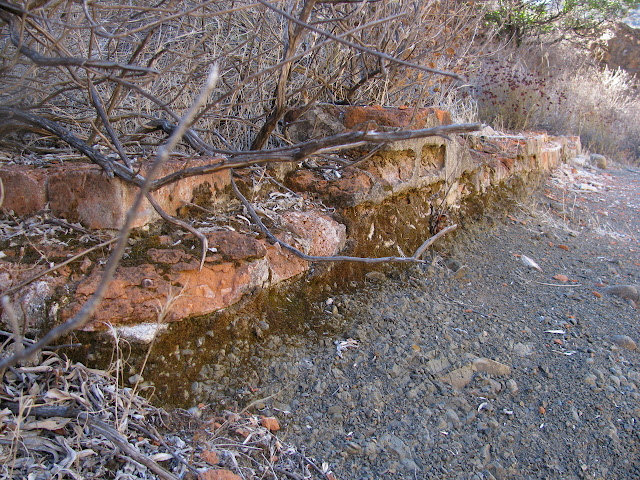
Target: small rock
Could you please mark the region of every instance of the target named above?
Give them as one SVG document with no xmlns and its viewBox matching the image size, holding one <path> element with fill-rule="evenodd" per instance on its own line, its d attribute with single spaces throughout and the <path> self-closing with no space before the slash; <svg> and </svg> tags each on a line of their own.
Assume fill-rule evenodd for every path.
<svg viewBox="0 0 640 480">
<path fill-rule="evenodd" d="M 614 335 L 611 340 L 617 345 L 623 348 L 630 350 L 636 350 L 637 346 L 636 342 L 627 335 Z"/>
<path fill-rule="evenodd" d="M 518 355 L 523 357 L 532 355 L 533 353 L 533 344 L 529 343 L 524 344 L 519 342 L 514 345 L 513 348 L 514 353 Z"/>
<path fill-rule="evenodd" d="M 365 276 L 368 280 L 382 282 L 386 281 L 387 279 L 386 275 L 384 273 L 377 271 L 373 271 L 366 273 Z"/>
<path fill-rule="evenodd" d="M 342 407 L 340 406 L 331 406 L 327 409 L 327 413 L 330 415 L 342 415 L 343 411 Z"/>
<path fill-rule="evenodd" d="M 193 417 L 197 418 L 201 418 L 202 414 L 202 410 L 197 406 L 193 406 L 187 410 Z"/>
<path fill-rule="evenodd" d="M 220 462 L 219 457 L 216 451 L 210 450 L 205 450 L 200 454 L 200 458 L 206 462 L 212 465 L 216 465 Z"/>
<path fill-rule="evenodd" d="M 456 428 L 460 427 L 461 423 L 461 422 L 458 415 L 457 414 L 453 409 L 450 408 L 446 410 L 446 417 L 449 422 Z"/>
<path fill-rule="evenodd" d="M 378 451 L 378 447 L 376 442 L 374 441 L 370 441 L 365 445 L 364 452 L 369 458 L 370 459 L 377 457 Z"/>
<path fill-rule="evenodd" d="M 505 477 L 505 473 L 504 469 L 500 463 L 496 461 L 487 466 L 489 467 L 488 468 L 491 473 L 496 479 L 497 480 L 503 480 Z"/>
<path fill-rule="evenodd" d="M 573 418 L 575 422 L 580 423 L 580 417 L 578 412 L 575 406 L 571 405 L 571 413 Z"/>
<path fill-rule="evenodd" d="M 219 469 L 215 470 L 208 470 L 200 474 L 201 480 L 242 480 L 241 477 L 228 470 L 224 469 Z"/>
<path fill-rule="evenodd" d="M 473 367 L 476 371 L 486 373 L 493 375 L 504 376 L 511 374 L 511 368 L 508 366 L 499 362 L 490 359 L 484 358 L 479 358 L 474 360 Z"/>
<path fill-rule="evenodd" d="M 488 463 L 490 461 L 491 457 L 490 451 L 491 445 L 489 444 L 485 444 L 480 450 L 480 454 L 484 462 L 484 463 Z"/>
<path fill-rule="evenodd" d="M 438 358 L 430 360 L 427 362 L 426 366 L 430 373 L 434 374 L 434 375 L 444 371 L 451 366 L 449 362 L 446 357 L 438 357 Z"/>
<path fill-rule="evenodd" d="M 607 169 L 608 164 L 605 156 L 598 154 L 591 154 L 590 156 L 590 160 L 592 164 L 594 164 L 597 168 L 602 169 Z"/>
<path fill-rule="evenodd" d="M 596 385 L 597 377 L 593 374 L 591 373 L 587 375 L 584 380 L 585 384 L 590 385 L 588 386 L 596 387 Z"/>
<path fill-rule="evenodd" d="M 360 445 L 356 443 L 351 441 L 347 441 L 347 452 L 351 454 L 356 455 L 362 453 L 363 449 Z"/>
<path fill-rule="evenodd" d="M 280 426 L 277 419 L 274 417 L 268 417 L 262 416 L 261 419 L 261 425 L 269 430 L 269 431 L 274 432 L 280 430 Z"/>
<path fill-rule="evenodd" d="M 457 281 L 462 279 L 468 274 L 469 270 L 467 266 L 461 266 L 455 273 L 454 277 Z"/>
<path fill-rule="evenodd" d="M 385 445 L 388 449 L 398 456 L 401 461 L 406 458 L 411 458 L 411 451 L 403 441 L 398 437 L 394 435 L 388 434 L 384 434 L 381 439 L 381 444 Z"/>
<path fill-rule="evenodd" d="M 507 388 L 509 389 L 510 393 L 514 395 L 518 393 L 519 389 L 519 388 L 516 381 L 512 379 L 508 379 L 510 380 L 507 380 Z"/>
<path fill-rule="evenodd" d="M 608 294 L 620 297 L 620 298 L 628 300 L 636 304 L 640 299 L 640 294 L 638 288 L 634 285 L 616 285 L 607 288 L 603 291 Z"/>
<path fill-rule="evenodd" d="M 440 382 L 446 383 L 452 386 L 457 389 L 461 389 L 468 385 L 472 381 L 475 370 L 472 365 L 468 365 L 454 370 L 447 374 L 439 377 Z"/>
</svg>

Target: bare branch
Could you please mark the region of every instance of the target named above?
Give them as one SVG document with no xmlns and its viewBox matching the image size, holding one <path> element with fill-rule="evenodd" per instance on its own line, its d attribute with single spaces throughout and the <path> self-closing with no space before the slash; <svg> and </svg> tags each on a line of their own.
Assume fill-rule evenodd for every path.
<svg viewBox="0 0 640 480">
<path fill-rule="evenodd" d="M 313 10 L 316 0 L 306 0 L 301 11 L 299 18 L 300 22 L 296 24 L 294 29 L 289 28 L 288 36 L 284 58 L 285 63 L 281 69 L 275 93 L 274 107 L 251 145 L 251 150 L 261 150 L 267 142 L 269 137 L 284 114 L 286 107 L 286 90 L 292 66 L 292 62 L 288 60 L 294 57 L 302 38 L 302 34 L 304 30 L 302 26 L 306 24 Z"/>
<path fill-rule="evenodd" d="M 113 129 L 104 108 L 101 100 L 92 82 L 90 77 L 87 77 L 91 100 L 103 124 L 122 160 L 128 168 L 132 171 L 132 164 L 121 143 L 117 135 Z"/>
<path fill-rule="evenodd" d="M 115 166 L 112 161 L 88 145 L 83 141 L 61 126 L 57 123 L 48 119 L 16 108 L 8 107 L 0 107 L 0 116 L 4 117 L 3 121 L 9 121 L 13 119 L 29 125 L 42 128 L 55 135 L 88 157 L 93 162 L 102 167 L 109 177 L 113 177 Z"/>
<path fill-rule="evenodd" d="M 13 44 L 19 51 L 37 65 L 42 66 L 52 66 L 56 67 L 63 66 L 73 66 L 85 68 L 112 69 L 117 69 L 130 71 L 142 74 L 158 74 L 158 70 L 139 66 L 109 61 L 72 57 L 46 57 L 40 54 L 36 51 L 28 47 L 23 43 L 20 32 L 17 27 L 14 17 L 7 13 L 6 11 L 0 10 L 0 19 L 8 23 L 10 32 L 10 37 Z"/>
<path fill-rule="evenodd" d="M 262 4 L 286 18 L 295 23 L 317 33 L 337 42 L 354 49 L 400 65 L 435 74 L 450 77 L 460 81 L 465 81 L 462 77 L 455 73 L 440 70 L 405 61 L 391 55 L 359 45 L 317 28 L 309 24 L 297 19 L 283 10 L 280 9 L 265 0 L 257 0 Z"/>
<path fill-rule="evenodd" d="M 159 477 L 165 480 L 178 480 L 178 478 L 169 472 L 152 459 L 143 454 L 128 442 L 127 439 L 114 429 L 100 420 L 86 413 L 83 412 L 78 414 L 79 419 L 87 422 L 95 432 L 104 436 L 126 455 L 135 461 L 145 466 Z"/>
</svg>

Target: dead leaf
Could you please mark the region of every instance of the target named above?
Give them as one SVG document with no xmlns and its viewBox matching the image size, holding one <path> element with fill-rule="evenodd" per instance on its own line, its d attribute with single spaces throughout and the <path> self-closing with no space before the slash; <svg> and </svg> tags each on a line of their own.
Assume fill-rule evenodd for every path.
<svg viewBox="0 0 640 480">
<path fill-rule="evenodd" d="M 521 260 L 524 265 L 530 268 L 532 268 L 542 272 L 541 268 L 535 261 L 528 257 L 524 255 L 521 255 Z"/>
<path fill-rule="evenodd" d="M 151 459 L 157 462 L 160 462 L 169 460 L 174 458 L 175 457 L 171 454 L 167 453 L 158 453 L 151 456 Z"/>
<path fill-rule="evenodd" d="M 52 417 L 45 420 L 29 422 L 22 425 L 22 430 L 30 430 L 43 429 L 53 431 L 58 430 L 66 426 L 71 420 L 70 418 L 56 417 Z"/>
</svg>

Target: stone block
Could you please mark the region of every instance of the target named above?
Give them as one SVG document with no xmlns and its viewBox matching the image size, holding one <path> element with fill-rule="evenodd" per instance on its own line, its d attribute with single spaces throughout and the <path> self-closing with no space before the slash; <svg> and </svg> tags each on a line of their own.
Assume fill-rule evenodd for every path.
<svg viewBox="0 0 640 480">
<path fill-rule="evenodd" d="M 297 211 L 284 213 L 280 218 L 281 226 L 302 241 L 302 250 L 309 255 L 316 256 L 329 256 L 334 255 L 344 247 L 346 240 L 346 227 L 331 218 L 316 211 L 311 210 L 302 212 Z"/>
<path fill-rule="evenodd" d="M 32 214 L 44 208 L 47 202 L 46 184 L 47 174 L 47 169 L 38 168 L 21 165 L 4 165 L 0 167 L 0 177 L 4 190 L 4 199 L 0 209 L 5 212 L 13 211 L 15 215 L 22 216 Z"/>
<path fill-rule="evenodd" d="M 109 229 L 117 229 L 122 226 L 127 211 L 135 196 L 136 187 L 127 185 L 117 178 L 108 178 L 98 166 L 86 164 L 80 165 L 62 166 L 50 174 L 47 187 L 48 199 L 52 213 L 56 216 L 64 218 L 73 223 L 78 222 L 89 228 L 96 229 L 104 228 Z M 148 204 L 142 208 L 134 225 L 136 227 L 143 225 L 153 217 L 152 207 Z"/>
<path fill-rule="evenodd" d="M 275 284 L 298 275 L 309 269 L 309 263 L 285 249 L 278 244 L 267 246 L 267 256 L 269 263 L 270 283 Z M 295 241 L 293 237 L 285 234 L 279 237 L 288 244 L 294 244 Z"/>
<path fill-rule="evenodd" d="M 153 323 L 157 320 L 160 308 L 169 304 L 169 299 L 173 298 L 163 321 L 169 322 L 178 321 L 189 317 L 209 314 L 230 306 L 255 289 L 275 284 L 308 270 L 310 264 L 277 245 L 270 245 L 266 241 L 231 231 L 220 231 L 207 234 L 210 245 L 218 251 L 208 255 L 204 267 L 199 271 L 199 260 L 196 255 L 178 248 L 151 248 L 146 253 L 152 262 L 134 267 L 119 267 L 101 303 L 83 329 L 89 331 L 106 329 L 106 323 L 121 325 Z M 346 242 L 346 227 L 318 211 L 293 212 L 282 214 L 281 239 L 311 255 L 336 255 Z M 97 288 L 103 271 L 100 267 L 77 285 L 72 301 L 63 309 L 64 320 L 76 314 Z"/>
<path fill-rule="evenodd" d="M 359 126 L 365 125 L 379 129 L 390 128 L 402 128 L 419 129 L 451 124 L 451 118 L 448 112 L 434 108 L 421 108 L 385 107 L 379 106 L 354 106 L 344 107 L 344 118 L 343 123 L 347 130 L 360 130 Z"/>
<path fill-rule="evenodd" d="M 63 166 L 50 173 L 47 185 L 47 197 L 53 214 L 67 219 L 72 222 L 79 222 L 91 229 L 119 229 L 123 225 L 126 214 L 136 197 L 138 188 L 117 178 L 108 178 L 98 166 L 87 164 Z M 179 208 L 190 202 L 197 203 L 200 199 L 208 200 L 212 198 L 229 184 L 229 171 L 223 171 L 214 173 L 184 178 L 172 184 L 167 185 L 152 193 L 161 208 L 171 215 L 175 215 Z M 201 166 L 214 162 L 209 158 L 193 158 L 189 159 L 172 159 L 163 166 L 158 178 L 186 168 Z M 139 227 L 160 218 L 152 207 L 145 199 L 133 227 Z M 146 171 L 143 167 L 142 174 Z"/>
<path fill-rule="evenodd" d="M 178 270 L 174 268 L 167 277 L 158 266 L 147 264 L 134 267 L 119 267 L 114 278 L 106 292 L 104 299 L 92 315 L 89 321 L 82 329 L 86 331 L 105 330 L 106 324 L 121 325 L 156 322 L 161 308 L 169 305 L 168 300 L 175 297 L 168 309 L 164 321 L 169 322 L 177 321 L 194 316 L 209 314 L 234 304 L 245 294 L 255 288 L 264 286 L 268 280 L 269 272 L 267 260 L 263 258 L 252 262 L 244 262 L 237 264 L 226 262 L 204 266 L 202 270 L 198 270 L 197 263 L 190 270 Z M 101 279 L 101 268 L 79 283 L 72 301 L 62 312 L 63 319 L 67 319 L 76 314 L 95 291 Z"/>
<path fill-rule="evenodd" d="M 286 133 L 293 142 L 303 142 L 313 138 L 321 138 L 337 134 L 349 130 L 359 131 L 378 130 L 388 130 L 394 128 L 402 128 L 419 129 L 451 124 L 451 118 L 448 112 L 434 108 L 422 108 L 416 109 L 405 107 L 361 106 L 349 106 L 325 104 L 321 104 L 310 110 L 292 110 L 285 117 Z"/>
</svg>

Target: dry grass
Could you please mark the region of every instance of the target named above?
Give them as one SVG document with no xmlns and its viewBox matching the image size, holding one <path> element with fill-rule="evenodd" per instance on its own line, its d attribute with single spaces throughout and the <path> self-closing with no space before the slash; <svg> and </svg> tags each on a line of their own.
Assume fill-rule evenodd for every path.
<svg viewBox="0 0 640 480">
<path fill-rule="evenodd" d="M 481 119 L 494 125 L 514 130 L 541 129 L 554 133 L 579 135 L 583 146 L 590 150 L 620 161 L 638 161 L 640 157 L 640 97 L 637 80 L 622 70 L 611 70 L 597 64 L 592 55 L 569 45 L 548 46 L 512 51 L 504 50 L 493 58 L 482 63 L 471 81 L 478 103 L 478 112 Z"/>
</svg>

